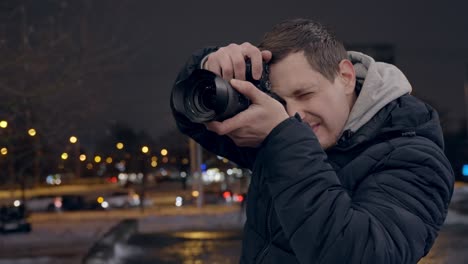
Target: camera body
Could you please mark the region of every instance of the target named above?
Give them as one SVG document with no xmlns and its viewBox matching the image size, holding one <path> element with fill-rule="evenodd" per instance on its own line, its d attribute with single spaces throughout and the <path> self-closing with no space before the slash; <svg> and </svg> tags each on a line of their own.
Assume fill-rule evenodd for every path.
<svg viewBox="0 0 468 264">
<path fill-rule="evenodd" d="M 173 107 L 175 111 L 185 116 L 191 121 L 195 123 L 200 123 L 212 121 L 222 121 L 229 118 L 246 109 L 251 103 L 249 99 L 235 90 L 229 83 L 221 77 L 210 71 L 196 68 L 188 78 L 178 82 L 173 89 L 171 97 Z M 250 82 L 260 90 L 270 95 L 269 69 L 268 64 L 263 63 L 263 68 L 262 77 L 258 80 L 253 79 L 252 74 L 250 61 L 246 61 L 246 80 Z"/>
</svg>

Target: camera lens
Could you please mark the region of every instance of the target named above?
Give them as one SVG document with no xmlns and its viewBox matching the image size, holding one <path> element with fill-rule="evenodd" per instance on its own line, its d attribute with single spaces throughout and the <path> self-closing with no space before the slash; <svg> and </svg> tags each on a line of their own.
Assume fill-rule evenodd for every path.
<svg viewBox="0 0 468 264">
<path fill-rule="evenodd" d="M 216 92 L 216 88 L 213 82 L 209 82 L 201 88 L 200 95 L 196 95 L 195 98 L 197 98 L 198 103 L 200 107 L 205 109 L 206 110 L 215 110 L 216 100 L 216 96 L 217 96 Z"/>
<path fill-rule="evenodd" d="M 230 86 L 229 82 L 209 71 L 200 69 L 196 69 L 185 79 L 177 83 L 171 95 L 171 103 L 175 111 L 183 115 L 193 122 L 198 123 L 206 122 L 215 120 L 222 121 L 233 116 L 247 108 L 250 104 L 250 100 L 241 94 L 237 92 L 234 88 Z M 251 77 L 250 62 L 246 62 L 247 71 L 246 72 L 246 79 L 253 84 L 259 89 L 265 92 L 268 92 L 268 67 L 264 64 L 264 74 L 261 80 L 255 80 Z"/>
</svg>

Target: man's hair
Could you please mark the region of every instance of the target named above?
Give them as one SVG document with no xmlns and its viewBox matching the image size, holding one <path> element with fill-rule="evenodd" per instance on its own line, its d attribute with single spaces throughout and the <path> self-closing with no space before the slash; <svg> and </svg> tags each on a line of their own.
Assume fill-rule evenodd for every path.
<svg viewBox="0 0 468 264">
<path fill-rule="evenodd" d="M 312 20 L 299 18 L 284 21 L 274 26 L 273 29 L 265 34 L 259 46 L 260 50 L 268 50 L 272 52 L 273 56 L 270 62 L 272 64 L 280 61 L 290 54 L 303 51 L 305 56 L 312 68 L 323 75 L 324 77 L 333 82 L 339 71 L 339 63 L 344 59 L 348 59 L 347 53 L 342 42 L 336 39 L 335 35 L 329 30 L 319 23 Z"/>
</svg>

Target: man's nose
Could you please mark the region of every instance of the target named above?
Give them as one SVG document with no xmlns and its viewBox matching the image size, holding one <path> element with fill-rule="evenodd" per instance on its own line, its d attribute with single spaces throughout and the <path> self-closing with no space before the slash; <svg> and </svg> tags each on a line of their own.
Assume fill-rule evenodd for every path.
<svg viewBox="0 0 468 264">
<path fill-rule="evenodd" d="M 288 104 L 287 107 L 287 112 L 289 116 L 294 116 L 297 112 L 303 120 L 304 117 L 304 111 L 299 107 L 297 107 L 293 105 Z"/>
</svg>

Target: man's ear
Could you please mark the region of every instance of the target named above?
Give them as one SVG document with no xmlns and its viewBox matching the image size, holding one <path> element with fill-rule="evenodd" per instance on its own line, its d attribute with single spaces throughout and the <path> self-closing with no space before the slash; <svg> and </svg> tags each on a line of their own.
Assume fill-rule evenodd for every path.
<svg viewBox="0 0 468 264">
<path fill-rule="evenodd" d="M 345 93 L 349 95 L 350 94 L 354 93 L 356 80 L 356 76 L 354 67 L 350 60 L 344 59 L 339 64 L 339 75 L 338 77 L 340 81 L 344 84 L 345 89 Z"/>
</svg>

